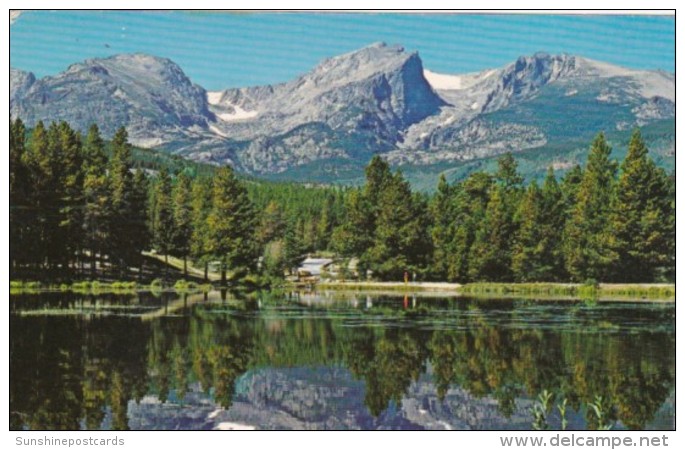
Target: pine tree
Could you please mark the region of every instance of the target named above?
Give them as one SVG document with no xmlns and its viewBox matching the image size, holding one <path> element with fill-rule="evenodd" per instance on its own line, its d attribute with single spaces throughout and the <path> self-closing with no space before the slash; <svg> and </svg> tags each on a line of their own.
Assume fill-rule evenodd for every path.
<svg viewBox="0 0 685 450">
<path fill-rule="evenodd" d="M 546 243 L 543 239 L 542 232 L 542 222 L 543 196 L 537 184 L 534 180 L 528 187 L 519 209 L 520 226 L 512 252 L 512 271 L 515 279 L 520 282 L 537 281 L 543 281 L 550 271 L 545 260 Z"/>
<path fill-rule="evenodd" d="M 667 176 L 662 169 L 658 169 L 648 155 L 648 150 L 637 128 L 631 138 L 626 157 L 621 166 L 621 173 L 617 183 L 611 226 L 615 237 L 615 250 L 618 256 L 614 278 L 619 281 L 654 281 L 657 268 L 668 265 L 672 246 L 671 225 L 669 218 L 671 206 L 670 202 Z"/>
<path fill-rule="evenodd" d="M 211 178 L 196 178 L 193 183 L 192 188 L 192 228 L 190 253 L 195 261 L 204 265 L 205 281 L 208 281 L 209 246 L 209 231 L 207 223 L 207 219 L 211 211 L 212 205 L 213 188 Z"/>
<path fill-rule="evenodd" d="M 610 220 L 610 209 L 612 202 L 616 164 L 609 159 L 611 149 L 605 139 L 604 134 L 600 133 L 595 139 L 590 149 L 588 160 L 578 191 L 575 205 L 565 228 L 564 249 L 567 270 L 574 280 L 581 281 L 590 279 L 605 280 L 609 277 L 612 265 L 616 260 L 617 254 L 611 249 L 615 246 Z"/>
<path fill-rule="evenodd" d="M 57 164 L 59 160 L 54 153 L 55 145 L 51 141 L 49 134 L 42 122 L 38 122 L 33 131 L 26 155 L 26 163 L 32 188 L 29 198 L 28 212 L 33 218 L 27 232 L 28 236 L 27 241 L 28 252 L 31 256 L 30 259 L 39 265 L 47 264 L 49 268 L 55 266 L 54 253 L 51 244 L 55 241 L 59 223 L 59 177 L 60 169 Z"/>
<path fill-rule="evenodd" d="M 22 121 L 18 117 L 13 123 L 10 118 L 10 166 L 9 171 L 10 211 L 10 234 L 12 271 L 19 264 L 26 262 L 28 249 L 26 246 L 27 230 L 30 220 L 28 210 L 29 206 L 30 182 L 28 169 L 26 165 L 26 129 Z"/>
<path fill-rule="evenodd" d="M 155 187 L 155 226 L 153 232 L 153 237 L 154 245 L 157 251 L 165 256 L 165 261 L 168 266 L 168 257 L 173 248 L 175 231 L 174 226 L 174 211 L 172 201 L 172 181 L 168 171 L 165 167 L 161 169 Z"/>
<path fill-rule="evenodd" d="M 548 281 L 564 280 L 568 278 L 564 266 L 562 246 L 563 231 L 567 220 L 567 206 L 564 200 L 564 196 L 560 186 L 556 179 L 553 168 L 549 167 L 542 189 L 542 204 L 540 221 L 542 246 L 542 258 L 546 269 L 541 272 L 541 280 Z"/>
<path fill-rule="evenodd" d="M 290 220 L 286 223 L 286 227 L 283 242 L 283 264 L 291 275 L 297 268 L 304 258 L 304 251 L 302 243 L 298 235 L 296 221 Z"/>
<path fill-rule="evenodd" d="M 16 196 L 20 193 L 19 185 L 22 181 L 20 174 L 23 169 L 24 163 L 23 159 L 25 151 L 25 135 L 26 131 L 23 122 L 19 119 L 13 122 L 10 117 L 10 188 L 11 200 L 20 201 L 22 200 Z"/>
<path fill-rule="evenodd" d="M 452 207 L 453 195 L 452 189 L 443 174 L 441 174 L 438 181 L 437 190 L 430 204 L 430 211 L 433 224 L 431 234 L 433 249 L 431 268 L 432 276 L 439 280 L 444 280 L 448 279 L 449 265 L 449 260 L 452 250 L 450 245 L 456 223 L 456 218 Z"/>
<path fill-rule="evenodd" d="M 177 178 L 173 194 L 173 209 L 174 228 L 173 251 L 175 255 L 183 258 L 184 264 L 184 276 L 187 277 L 187 259 L 190 253 L 192 230 L 193 221 L 192 206 L 191 181 L 189 177 L 182 172 Z"/>
<path fill-rule="evenodd" d="M 109 236 L 108 223 L 111 205 L 110 204 L 109 188 L 107 174 L 107 158 L 104 147 L 104 142 L 101 137 L 97 125 L 92 125 L 89 129 L 83 148 L 84 164 L 83 162 L 84 174 L 83 188 L 84 204 L 83 229 L 84 235 L 84 244 L 90 253 L 90 260 L 91 276 L 95 277 L 97 256 L 104 253 Z"/>
<path fill-rule="evenodd" d="M 58 127 L 60 144 L 60 151 L 59 155 L 61 159 L 60 188 L 61 197 L 60 202 L 60 227 L 62 231 L 64 251 L 63 260 L 66 263 L 73 259 L 82 248 L 83 242 L 82 226 L 83 222 L 83 163 L 82 146 L 80 136 L 65 122 L 61 122 Z"/>
<path fill-rule="evenodd" d="M 676 240 L 676 188 L 675 171 L 674 169 L 667 179 L 668 216 L 666 221 L 668 228 L 670 237 L 668 241 L 668 247 L 665 251 L 665 258 L 667 261 L 665 268 L 664 275 L 666 279 L 674 281 L 675 280 L 676 270 L 675 264 L 676 256 L 675 246 Z"/>
<path fill-rule="evenodd" d="M 475 237 L 469 256 L 469 276 L 473 279 L 481 280 L 508 281 L 512 278 L 511 266 L 513 241 L 518 229 L 516 214 L 523 190 L 522 185 L 523 179 L 518 172 L 516 160 L 511 153 L 507 153 L 498 158 L 498 170 L 494 177 L 496 184 L 490 191 L 490 196 L 483 219 L 476 227 Z"/>
<path fill-rule="evenodd" d="M 374 231 L 373 224 L 374 220 L 372 216 L 370 205 L 363 193 L 358 189 L 353 189 L 348 193 L 345 203 L 345 211 L 343 223 L 334 230 L 332 237 L 332 246 L 335 251 L 340 254 L 347 257 L 360 257 L 371 245 Z"/>
<path fill-rule="evenodd" d="M 572 169 L 568 171 L 562 179 L 560 186 L 563 194 L 565 206 L 565 216 L 569 218 L 575 206 L 580 187 L 584 174 L 584 172 L 580 165 L 575 165 Z"/>
<path fill-rule="evenodd" d="M 328 247 L 332 230 L 331 214 L 330 212 L 331 208 L 330 204 L 327 200 L 324 205 L 318 220 L 316 223 L 314 246 L 314 250 L 326 250 Z"/>
<path fill-rule="evenodd" d="M 271 241 L 281 239 L 284 234 L 286 226 L 286 220 L 282 209 L 276 201 L 272 200 L 268 204 L 262 213 L 259 227 L 257 231 L 257 236 L 258 242 L 262 245 L 264 245 Z"/>
<path fill-rule="evenodd" d="M 109 230 L 110 234 L 108 251 L 114 263 L 119 267 L 120 271 L 124 271 L 128 263 L 135 258 L 140 250 L 131 246 L 130 220 L 134 213 L 132 199 L 133 190 L 132 157 L 132 151 L 131 146 L 128 142 L 128 132 L 122 127 L 117 130 L 111 144 L 112 148 L 112 156 L 109 167 L 109 183 L 111 207 L 111 213 L 109 217 Z"/>
<path fill-rule="evenodd" d="M 208 218 L 210 253 L 220 260 L 222 265 L 222 284 L 226 283 L 226 268 L 231 268 L 239 275 L 256 267 L 257 260 L 259 253 L 259 248 L 253 235 L 257 224 L 257 217 L 251 202 L 244 187 L 237 179 L 231 167 L 222 167 L 217 171 L 214 180 L 212 209 Z"/>
<path fill-rule="evenodd" d="M 476 280 L 507 281 L 511 280 L 511 242 L 513 234 L 512 219 L 510 215 L 509 208 L 504 197 L 506 191 L 501 186 L 495 186 L 492 190 L 484 217 L 476 231 L 474 241 L 469 254 L 469 278 Z"/>
<path fill-rule="evenodd" d="M 148 220 L 148 197 L 149 185 L 146 173 L 143 169 L 139 168 L 134 173 L 131 200 L 132 209 L 129 218 L 128 228 L 130 235 L 129 246 L 131 250 L 130 258 L 132 263 L 136 263 L 139 268 L 139 276 L 142 276 L 144 259 L 141 252 L 145 250 L 149 249 L 151 237 L 150 228 Z"/>
<path fill-rule="evenodd" d="M 471 249 L 476 236 L 476 231 L 480 226 L 484 218 L 489 199 L 489 193 L 493 187 L 493 179 L 491 175 L 479 171 L 470 175 L 467 179 L 455 186 L 454 198 L 455 204 L 455 230 L 451 240 L 448 267 L 448 280 L 464 282 L 470 280 L 469 272 Z"/>
<path fill-rule="evenodd" d="M 400 279 L 405 271 L 415 271 L 425 268 L 432 250 L 428 233 L 427 206 L 413 196 L 408 182 L 404 180 L 401 173 L 397 172 L 386 182 L 378 196 L 378 213 L 372 247 L 365 253 L 364 258 L 370 265 L 375 274 L 383 279 Z"/>
<path fill-rule="evenodd" d="M 507 192 L 520 189 L 524 180 L 518 172 L 518 164 L 510 151 L 508 152 L 498 158 L 498 170 L 495 175 L 496 182 Z"/>
<path fill-rule="evenodd" d="M 379 205 L 379 197 L 388 183 L 392 182 L 393 175 L 387 162 L 376 154 L 371 160 L 365 169 L 366 179 L 364 194 L 370 205 L 374 214 L 376 213 L 376 210 Z"/>
</svg>

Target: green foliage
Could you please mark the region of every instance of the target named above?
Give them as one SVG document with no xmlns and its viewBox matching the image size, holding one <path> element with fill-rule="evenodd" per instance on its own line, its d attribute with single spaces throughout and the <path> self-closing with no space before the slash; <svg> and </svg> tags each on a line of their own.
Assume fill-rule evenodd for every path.
<svg viewBox="0 0 685 450">
<path fill-rule="evenodd" d="M 549 429 L 549 424 L 547 420 L 547 416 L 551 408 L 551 401 L 553 401 L 553 394 L 547 390 L 543 390 L 539 395 L 537 401 L 534 405 L 533 411 L 534 419 L 531 427 L 535 430 L 545 430 Z"/>
<path fill-rule="evenodd" d="M 144 220 L 146 209 L 140 209 L 141 205 L 136 204 L 136 196 L 132 171 L 133 167 L 131 152 L 131 146 L 128 142 L 128 134 L 122 126 L 116 133 L 112 141 L 112 157 L 109 163 L 109 183 L 111 203 L 111 212 L 108 225 L 110 232 L 108 243 L 108 252 L 116 265 L 123 270 L 126 266 L 134 264 L 139 257 L 141 249 L 137 247 L 132 247 L 130 239 L 138 228 L 137 224 Z"/>
<path fill-rule="evenodd" d="M 558 409 L 561 421 L 561 430 L 566 430 L 566 429 L 568 425 L 568 421 L 566 417 L 567 407 L 568 401 L 565 397 L 561 403 L 557 405 L 557 409 Z"/>
<path fill-rule="evenodd" d="M 192 229 L 190 239 L 190 254 L 195 260 L 206 264 L 208 262 L 209 244 L 209 228 L 207 224 L 207 219 L 211 210 L 212 204 L 212 180 L 209 178 L 196 178 L 192 185 L 192 198 L 191 202 L 192 214 Z"/>
<path fill-rule="evenodd" d="M 287 225 L 283 242 L 282 265 L 291 275 L 293 272 L 305 258 L 303 244 L 299 236 L 298 236 L 294 222 L 290 221 Z"/>
<path fill-rule="evenodd" d="M 284 240 L 279 240 L 270 241 L 265 247 L 263 255 L 262 266 L 263 272 L 269 276 L 281 277 L 289 264 L 286 264 Z"/>
<path fill-rule="evenodd" d="M 593 402 L 588 403 L 589 410 L 594 414 L 593 421 L 595 425 L 594 429 L 602 431 L 611 430 L 613 425 L 607 416 L 608 416 L 607 406 L 605 405 L 605 401 L 603 397 L 598 395 Z"/>
<path fill-rule="evenodd" d="M 616 163 L 609 159 L 611 149 L 601 132 L 591 146 L 586 169 L 579 187 L 575 204 L 565 230 L 565 256 L 567 269 L 574 280 L 583 280 L 589 278 L 608 279 L 612 266 L 617 260 L 617 253 L 613 250 L 615 237 L 613 233 L 610 220 L 616 170 Z"/>
<path fill-rule="evenodd" d="M 192 281 L 181 280 L 177 280 L 174 285 L 173 289 L 178 292 L 194 292 L 200 290 L 200 286 L 196 283 Z"/>
<path fill-rule="evenodd" d="M 427 233 L 428 224 L 426 204 L 419 198 L 412 196 L 409 185 L 399 172 L 384 180 L 382 191 L 370 197 L 370 203 L 376 198 L 377 204 L 372 206 L 372 211 L 376 210 L 375 221 L 375 229 L 372 247 L 365 252 L 363 259 L 368 262 L 372 271 L 382 279 L 389 279 L 400 280 L 405 271 L 414 271 L 426 265 L 430 250 L 430 239 Z"/>
<path fill-rule="evenodd" d="M 453 222 L 454 230 L 452 238 L 448 240 L 447 248 L 448 260 L 448 281 L 469 281 L 470 255 L 477 231 L 484 217 L 494 179 L 489 174 L 481 173 L 474 173 L 462 183 L 458 184 L 453 191 L 456 205 Z"/>
<path fill-rule="evenodd" d="M 469 279 L 489 279 L 495 281 L 507 281 L 511 279 L 511 238 L 515 229 L 512 216 L 509 212 L 505 190 L 499 187 L 494 187 L 483 218 L 475 234 L 475 238 L 469 254 Z"/>
<path fill-rule="evenodd" d="M 342 223 L 333 231 L 332 242 L 332 248 L 341 255 L 348 256 L 356 256 L 361 255 L 372 245 L 373 229 L 374 228 L 373 217 L 371 213 L 371 207 L 366 197 L 360 189 L 354 189 L 348 192 L 345 201 L 345 218 Z"/>
<path fill-rule="evenodd" d="M 212 203 L 212 208 L 207 219 L 209 234 L 208 250 L 222 265 L 222 282 L 225 283 L 227 268 L 246 270 L 252 270 L 256 267 L 259 250 L 254 234 L 257 223 L 257 216 L 246 190 L 238 180 L 230 167 L 223 167 L 218 170 L 214 180 Z"/>
<path fill-rule="evenodd" d="M 31 192 L 31 175 L 27 161 L 27 154 L 26 129 L 22 121 L 18 118 L 13 122 L 10 118 L 10 157 L 9 170 L 10 234 L 9 239 L 12 244 L 11 263 L 17 265 L 25 262 L 31 250 L 31 237 L 36 238 L 30 227 L 31 215 L 28 211 L 32 201 L 29 196 Z"/>
<path fill-rule="evenodd" d="M 617 183 L 611 220 L 612 230 L 615 237 L 614 248 L 618 259 L 614 267 L 614 279 L 621 281 L 631 280 L 642 277 L 655 278 L 657 268 L 671 265 L 675 260 L 674 234 L 675 214 L 674 205 L 670 197 L 668 178 L 664 170 L 656 167 L 653 161 L 647 157 L 648 151 L 639 130 L 635 129 L 628 148 L 628 153 L 621 166 L 621 173 Z"/>
<path fill-rule="evenodd" d="M 429 207 L 431 218 L 433 225 L 431 232 L 431 237 L 433 246 L 432 265 L 433 276 L 437 279 L 447 280 L 449 271 L 450 245 L 450 241 L 453 231 L 453 222 L 455 219 L 452 196 L 452 188 L 447 181 L 444 174 L 440 174 L 436 193 L 431 200 Z"/>
<path fill-rule="evenodd" d="M 111 201 L 109 181 L 107 174 L 107 158 L 104 148 L 104 142 L 101 137 L 97 125 L 92 125 L 89 129 L 84 146 L 84 165 L 85 177 L 83 182 L 84 200 L 84 215 L 83 220 L 84 246 L 90 254 L 91 277 L 96 273 L 97 255 L 103 255 L 107 247 L 110 234 L 107 225 L 110 219 Z"/>
<path fill-rule="evenodd" d="M 168 256 L 173 248 L 174 240 L 174 206 L 172 196 L 172 181 L 167 169 L 162 169 L 155 184 L 155 200 L 153 229 L 154 245 L 158 252 Z"/>
<path fill-rule="evenodd" d="M 476 170 L 461 181 L 451 184 L 441 175 L 435 195 L 415 194 L 401 172 L 393 172 L 381 157 L 374 157 L 367 167 L 365 184 L 358 189 L 260 181 L 238 176 L 229 168 L 210 168 L 130 146 L 125 128 L 118 129 L 110 144 L 105 143 L 94 124 L 84 140 L 65 123 L 38 124 L 30 134 L 19 119 L 10 122 L 10 226 L 12 278 L 21 273 L 45 273 L 69 284 L 73 275 L 96 277 L 108 271 L 118 271 L 122 280 L 133 266 L 142 274 L 142 251 L 150 248 L 150 240 L 159 253 L 193 260 L 208 272 L 209 263 L 219 262 L 225 279 L 227 269 L 237 278 L 255 270 L 260 255 L 264 257 L 262 270 L 271 277 L 293 270 L 307 254 L 329 251 L 343 258 L 359 258 L 359 273 L 364 278 L 369 268 L 378 279 L 401 280 L 406 271 L 422 280 L 528 282 L 590 279 L 626 282 L 672 281 L 675 273 L 675 177 L 656 167 L 638 130 L 634 132 L 619 173 L 604 134 L 599 134 L 590 148 L 586 167 L 574 166 L 559 183 L 551 167 L 541 188 L 534 179 L 524 188 L 518 160 L 511 153 L 500 156 L 493 174 Z"/>
<path fill-rule="evenodd" d="M 461 293 L 480 295 L 506 295 L 510 294 L 523 295 L 536 295 L 551 296 L 556 295 L 569 296 L 573 296 L 577 295 L 577 285 L 569 285 L 550 283 L 468 283 L 459 289 Z"/>
<path fill-rule="evenodd" d="M 520 225 L 512 254 L 512 269 L 515 279 L 519 281 L 536 281 L 548 279 L 546 264 L 547 260 L 545 253 L 547 247 L 542 237 L 542 195 L 537 183 L 533 182 L 529 185 L 518 212 Z"/>
<path fill-rule="evenodd" d="M 662 300 L 675 298 L 675 285 L 649 286 L 634 284 L 599 284 L 593 281 L 580 284 L 542 283 L 468 283 L 458 288 L 460 293 L 477 296 L 488 296 L 493 297 L 502 296 L 509 297 L 516 296 L 537 298 L 554 297 L 560 297 L 579 298 L 585 300 L 597 300 L 601 297 L 615 299 L 657 299 Z"/>
<path fill-rule="evenodd" d="M 187 276 L 187 259 L 191 250 L 191 244 L 193 221 L 193 217 L 191 184 L 191 180 L 185 173 L 181 173 L 177 178 L 172 194 L 173 210 L 172 254 L 184 259 L 184 276 Z"/>
</svg>

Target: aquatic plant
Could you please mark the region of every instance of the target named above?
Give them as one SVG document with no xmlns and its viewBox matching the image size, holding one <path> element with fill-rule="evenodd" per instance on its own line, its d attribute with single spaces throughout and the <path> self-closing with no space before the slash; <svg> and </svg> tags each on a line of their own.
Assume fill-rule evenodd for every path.
<svg viewBox="0 0 685 450">
<path fill-rule="evenodd" d="M 550 402 L 553 398 L 553 394 L 545 389 L 538 395 L 538 399 L 533 408 L 533 412 L 534 420 L 531 427 L 535 430 L 548 430 L 550 427 L 547 420 L 547 416 L 550 410 Z"/>
<path fill-rule="evenodd" d="M 608 412 L 602 396 L 596 395 L 594 402 L 588 403 L 588 406 L 595 416 L 597 421 L 597 430 L 611 430 L 613 426 L 607 419 Z"/>
</svg>

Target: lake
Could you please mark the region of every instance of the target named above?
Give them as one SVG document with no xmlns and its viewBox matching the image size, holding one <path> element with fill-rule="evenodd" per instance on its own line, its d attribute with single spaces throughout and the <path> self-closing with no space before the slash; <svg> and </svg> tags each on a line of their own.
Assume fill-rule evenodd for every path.
<svg viewBox="0 0 685 450">
<path fill-rule="evenodd" d="M 488 299 L 449 297 L 444 294 L 379 294 L 356 292 L 299 292 L 243 294 L 212 292 L 208 294 L 145 293 L 89 295 L 72 293 L 45 293 L 10 295 L 10 428 L 46 430 L 77 429 L 492 429 L 675 429 L 675 306 L 673 302 L 590 302 L 562 300 Z"/>
</svg>

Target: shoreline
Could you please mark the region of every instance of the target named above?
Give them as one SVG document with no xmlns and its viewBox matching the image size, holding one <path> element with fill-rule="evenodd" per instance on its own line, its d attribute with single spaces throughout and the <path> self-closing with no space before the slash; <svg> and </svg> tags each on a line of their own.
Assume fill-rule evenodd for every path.
<svg viewBox="0 0 685 450">
<path fill-rule="evenodd" d="M 390 295 L 394 293 L 430 293 L 466 297 L 561 299 L 606 300 L 626 300 L 675 301 L 675 284 L 663 283 L 601 283 L 597 285 L 586 285 L 578 283 L 469 283 L 465 284 L 444 282 L 406 282 L 356 281 L 294 282 L 283 283 L 280 289 L 309 289 L 327 291 L 348 291 L 384 293 Z M 38 282 L 22 282 L 14 280 L 10 282 L 10 294 L 50 292 L 113 293 L 130 293 L 147 291 L 188 293 L 210 291 L 216 288 L 210 284 L 200 284 L 193 282 L 179 282 L 174 285 L 139 284 L 134 282 L 79 282 L 71 284 L 51 285 Z"/>
<path fill-rule="evenodd" d="M 675 284 L 663 283 L 601 283 L 595 286 L 576 283 L 471 283 L 464 284 L 440 282 L 381 282 L 367 281 L 361 282 L 347 281 L 345 282 L 322 282 L 310 284 L 314 289 L 329 290 L 341 290 L 403 292 L 444 292 L 466 297 L 518 298 L 534 296 L 547 298 L 568 299 L 615 300 L 646 300 L 675 301 Z"/>
</svg>

